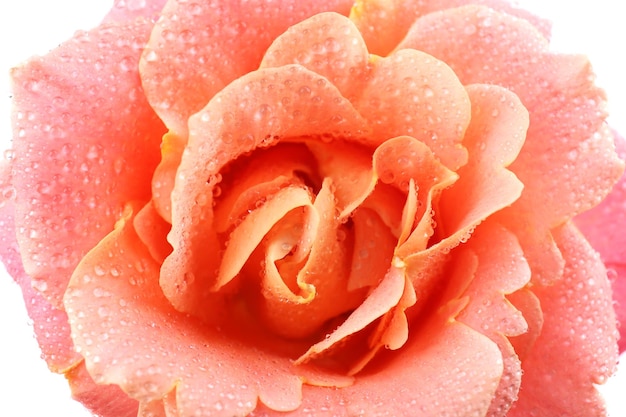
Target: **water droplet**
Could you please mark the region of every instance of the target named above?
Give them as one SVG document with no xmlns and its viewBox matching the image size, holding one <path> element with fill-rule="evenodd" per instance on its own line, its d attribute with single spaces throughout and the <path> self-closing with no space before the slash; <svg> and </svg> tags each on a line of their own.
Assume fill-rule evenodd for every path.
<svg viewBox="0 0 626 417">
<path fill-rule="evenodd" d="M 154 50 L 150 50 L 146 55 L 145 53 L 144 59 L 148 62 L 153 62 L 157 60 L 159 58 Z"/>
<path fill-rule="evenodd" d="M 47 290 L 48 286 L 47 282 L 44 280 L 33 279 L 31 283 L 32 287 L 41 292 L 45 292 Z"/>
<path fill-rule="evenodd" d="M 468 24 L 464 29 L 464 33 L 467 35 L 471 35 L 477 32 L 477 29 L 475 25 L 471 24 Z"/>
<path fill-rule="evenodd" d="M 98 308 L 97 312 L 100 317 L 103 318 L 107 317 L 110 313 L 109 309 L 107 307 L 103 306 L 102 306 Z"/>
<path fill-rule="evenodd" d="M 125 57 L 120 61 L 119 66 L 122 71 L 127 72 L 134 70 L 136 68 L 136 64 L 134 59 L 130 57 Z"/>
<path fill-rule="evenodd" d="M 423 93 L 424 97 L 429 98 L 433 97 L 435 94 L 433 89 L 429 86 L 424 86 L 423 89 Z"/>
</svg>

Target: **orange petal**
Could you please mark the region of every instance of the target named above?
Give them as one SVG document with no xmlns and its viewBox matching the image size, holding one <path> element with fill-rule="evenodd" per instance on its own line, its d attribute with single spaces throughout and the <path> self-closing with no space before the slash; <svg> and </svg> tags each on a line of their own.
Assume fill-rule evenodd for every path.
<svg viewBox="0 0 626 417">
<path fill-rule="evenodd" d="M 203 108 L 218 91 L 237 78 L 258 68 L 264 53 L 274 39 L 292 25 L 313 15 L 325 11 L 334 11 L 347 14 L 352 1 L 342 0 L 332 0 L 309 2 L 286 0 L 270 4 L 256 0 L 238 4 L 227 2 L 222 3 L 170 1 L 166 4 L 155 26 L 141 61 L 142 81 L 149 101 L 171 132 L 182 137 L 187 137 L 187 121 L 190 116 Z"/>
<path fill-rule="evenodd" d="M 386 141 L 377 148 L 373 156 L 374 171 L 382 183 L 392 185 L 404 192 L 409 190 L 402 219 L 402 228 L 398 243 L 396 254 L 402 258 L 425 248 L 432 233 L 432 221 L 431 217 L 432 201 L 441 191 L 454 183 L 458 176 L 443 165 L 436 157 L 429 147 L 414 138 L 407 136 L 400 136 Z M 415 182 L 413 192 L 410 187 L 411 180 Z M 417 195 L 414 194 L 417 187 Z"/>
<path fill-rule="evenodd" d="M 354 242 L 350 272 L 347 288 L 352 291 L 357 289 L 376 286 L 385 275 L 391 264 L 394 249 L 398 239 L 390 233 L 389 229 L 376 212 L 367 208 L 358 208 L 351 218 L 353 223 Z"/>
<path fill-rule="evenodd" d="M 604 402 L 593 384 L 604 382 L 614 372 L 617 359 L 617 332 L 615 326 L 615 315 L 612 307 L 611 292 L 605 268 L 598 256 L 572 224 L 569 223 L 554 231 L 554 235 L 566 261 L 563 278 L 550 287 L 536 287 L 532 290 L 539 298 L 544 315 L 543 329 L 533 348 L 522 364 L 524 372 L 520 397 L 511 412 L 512 416 L 527 416 L 533 413 L 543 413 L 547 415 L 568 415 L 605 416 Z"/>
<path fill-rule="evenodd" d="M 374 372 L 361 374 L 353 386 L 337 390 L 304 386 L 302 408 L 316 415 L 349 416 L 366 414 L 371 417 L 420 415 L 429 416 L 458 416 L 485 415 L 489 407 L 501 377 L 503 368 L 502 357 L 497 345 L 486 337 L 458 322 L 438 323 L 418 337 L 412 337 L 406 345 Z"/>
<path fill-rule="evenodd" d="M 134 219 L 134 226 L 143 244 L 147 247 L 155 261 L 161 264 L 171 251 L 171 247 L 167 242 L 167 235 L 171 227 L 157 212 L 152 202 L 149 202 L 139 211 Z"/>
<path fill-rule="evenodd" d="M 315 160 L 307 148 L 299 144 L 281 144 L 281 145 L 258 151 L 227 168 L 227 172 L 221 174 L 222 180 L 217 186 L 220 191 L 212 193 L 220 196 L 216 198 L 214 225 L 216 232 L 221 233 L 230 230 L 251 212 L 260 206 L 263 202 L 281 189 L 289 185 L 309 185 L 300 177 L 309 178 L 315 182 Z"/>
<path fill-rule="evenodd" d="M 452 67 L 463 84 L 482 83 L 502 85 L 517 94 L 530 113 L 530 123 L 526 141 L 511 169 L 524 184 L 524 192 L 515 206 L 519 208 L 519 213 L 532 213 L 534 227 L 553 227 L 594 205 L 606 195 L 621 173 L 622 165 L 609 145 L 613 140 L 608 128 L 603 127 L 605 94 L 593 84 L 594 77 L 587 58 L 580 56 L 559 55 L 549 52 L 547 40 L 528 22 L 484 7 L 468 6 L 431 14 L 418 19 L 398 48 L 416 48 L 432 54 Z"/>
<path fill-rule="evenodd" d="M 406 135 L 413 137 L 426 144 L 445 166 L 453 170 L 465 164 L 468 156 L 461 142 L 470 117 L 470 105 L 467 94 L 455 74 L 446 64 L 427 54 L 416 50 L 401 50 L 386 58 L 372 57 L 371 71 L 358 97 L 352 100 L 359 113 L 368 120 L 374 130 L 373 136 L 364 139 L 368 145 L 378 146 L 391 137 Z"/>
<path fill-rule="evenodd" d="M 155 169 L 152 181 L 152 197 L 155 208 L 159 215 L 168 222 L 171 223 L 171 194 L 174 187 L 176 172 L 180 163 L 185 146 L 188 139 L 169 132 L 163 136 L 161 146 L 161 160 Z"/>
<path fill-rule="evenodd" d="M 372 168 L 371 153 L 353 144 L 336 141 L 326 144 L 309 141 L 307 145 L 314 155 L 317 161 L 317 171 L 321 177 L 332 179 L 333 191 L 336 202 L 340 220 L 347 220 L 352 213 L 373 191 L 376 184 L 376 180 Z"/>
<path fill-rule="evenodd" d="M 240 271 L 249 257 L 272 227 L 291 211 L 297 208 L 311 206 L 311 195 L 307 189 L 299 187 L 287 187 L 279 191 L 260 207 L 251 213 L 238 225 L 230 236 L 221 264 L 216 284 L 216 290 L 223 286 L 235 277 Z"/>
<path fill-rule="evenodd" d="M 274 266 L 272 252 L 281 249 L 278 245 L 286 242 L 277 239 L 270 243 L 266 257 L 265 272 L 262 283 L 260 306 L 260 313 L 269 327 L 276 333 L 293 338 L 299 338 L 318 334 L 328 322 L 357 307 L 362 301 L 365 294 L 361 291 L 349 291 L 348 283 L 351 251 L 348 243 L 352 242 L 345 230 L 340 230 L 343 226 L 335 215 L 336 209 L 331 191 L 330 180 L 326 179 L 313 204 L 314 221 L 310 221 L 303 226 L 302 238 L 311 238 L 313 242 L 302 245 L 311 249 L 304 264 L 284 265 Z M 303 294 L 296 298 L 290 293 L 281 279 L 288 279 L 295 282 Z M 307 232 L 309 228 L 313 229 L 310 236 Z M 340 232 L 345 235 L 340 239 Z M 283 252 L 289 250 L 282 247 Z M 382 279 L 382 275 L 375 279 Z"/>
<path fill-rule="evenodd" d="M 407 196 L 394 187 L 380 182 L 378 182 L 374 190 L 363 203 L 360 207 L 374 211 L 388 228 L 395 237 L 399 239 L 402 232 L 402 211 L 398 209 L 406 204 Z"/>
<path fill-rule="evenodd" d="M 86 33 L 79 33 L 43 58 L 34 57 L 23 66 L 13 69 L 15 149 L 14 171 L 20 175 L 14 175 L 18 237 L 26 271 L 36 279 L 45 280 L 47 287 L 42 293 L 58 307 L 71 273 L 83 255 L 111 230 L 126 201 L 134 199 L 148 199 L 150 195 L 150 180 L 158 159 L 158 147 L 164 128 L 144 98 L 136 66 L 151 25 L 145 22 L 103 26 Z"/>
<path fill-rule="evenodd" d="M 382 316 L 397 305 L 403 293 L 405 283 L 404 270 L 391 266 L 380 283 L 364 301 L 350 315 L 343 323 L 323 340 L 312 346 L 306 353 L 296 360 L 295 364 L 305 363 L 341 341 L 347 337 L 363 329 Z"/>
<path fill-rule="evenodd" d="M 514 347 L 519 358 L 523 361 L 530 352 L 541 332 L 543 324 L 543 313 L 541 309 L 540 301 L 534 293 L 528 289 L 523 289 L 508 295 L 507 298 L 522 314 L 528 325 L 528 330 L 526 333 L 508 338 Z"/>
<path fill-rule="evenodd" d="M 115 230 L 85 257 L 74 273 L 64 300 L 77 348 L 84 356 L 87 368 L 97 384 L 117 384 L 132 398 L 144 402 L 160 400 L 176 386 L 176 406 L 180 415 L 199 413 L 220 416 L 245 415 L 254 409 L 258 399 L 273 410 L 290 411 L 300 406 L 302 381 L 314 375 L 325 375 L 328 384 L 346 385 L 346 378 L 337 378 L 319 371 L 312 373 L 294 367 L 288 354 L 283 353 L 289 344 L 282 339 L 273 339 L 266 334 L 261 335 L 251 324 L 244 322 L 238 325 L 225 309 L 221 309 L 223 326 L 207 325 L 174 310 L 162 293 L 159 284 L 159 268 L 132 228 L 132 212 L 128 211 Z"/>
<path fill-rule="evenodd" d="M 438 227 L 447 235 L 474 227 L 490 215 L 510 205 L 518 199 L 522 191 L 523 185 L 506 167 L 514 161 L 524 142 L 526 130 L 528 126 L 528 114 L 517 97 L 504 88 L 487 85 L 473 85 L 467 87 L 472 106 L 472 119 L 464 139 L 464 143 L 470 155 L 469 164 L 458 170 L 460 178 L 452 187 L 442 193 L 437 213 Z"/>
<path fill-rule="evenodd" d="M 172 195 L 174 206 L 172 232 L 167 236 L 174 249 L 162 266 L 162 276 L 165 294 L 180 311 L 199 311 L 203 305 L 201 288 L 211 288 L 217 263 L 216 256 L 206 256 L 207 253 L 216 253 L 219 249 L 216 243 L 212 204 L 214 188 L 224 165 L 261 146 L 271 146 L 283 140 L 305 136 L 312 140 L 324 137 L 360 137 L 368 131 L 368 126 L 348 101 L 342 98 L 338 90 L 323 78 L 299 66 L 285 66 L 256 71 L 238 79 L 220 92 L 204 109 L 190 120 L 190 138 L 178 172 L 177 182 Z M 186 274 L 193 274 L 195 282 L 184 291 L 178 290 Z"/>
<path fill-rule="evenodd" d="M 366 40 L 369 50 L 379 55 L 387 55 L 400 42 L 416 19 L 421 16 L 440 10 L 448 9 L 466 5 L 467 0 L 440 0 L 435 2 L 427 1 L 378 0 L 374 1 L 357 0 L 356 4 L 351 12 L 350 17 L 356 24 Z M 534 24 L 545 36 L 549 36 L 550 30 L 550 22 L 539 18 L 524 10 L 516 7 L 507 1 L 499 0 L 473 0 L 472 4 L 481 4 L 528 20 Z M 472 30 L 470 25 L 467 30 Z"/>
<path fill-rule="evenodd" d="M 339 89 L 344 97 L 350 99 L 365 80 L 365 75 L 368 62 L 368 52 L 360 33 L 353 23 L 348 18 L 336 13 L 321 13 L 291 27 L 276 39 L 266 52 L 260 67 L 275 67 L 291 64 L 298 64 L 326 78 Z"/>
<path fill-rule="evenodd" d="M 140 403 L 138 412 L 136 417 L 167 417 L 168 415 L 165 408 L 164 401 L 162 400 L 157 400 L 153 401 L 144 402 Z"/>
<path fill-rule="evenodd" d="M 497 86 L 476 85 L 467 88 L 472 102 L 472 120 L 465 138 L 470 158 L 468 164 L 458 170 L 460 178 L 452 187 L 443 191 L 435 207 L 435 214 L 437 222 L 436 239 L 440 239 L 423 251 L 407 254 L 403 259 L 407 265 L 407 272 L 415 286 L 418 299 L 426 299 L 436 285 L 449 252 L 462 242 L 466 242 L 477 225 L 497 211 L 514 202 L 521 192 L 522 185 L 516 177 L 505 168 L 513 160 L 523 141 L 527 120 L 527 113 L 513 94 Z M 492 116 L 494 108 L 498 109 L 497 117 Z"/>
<path fill-rule="evenodd" d="M 408 279 L 405 279 L 403 292 L 401 297 L 396 306 L 383 315 L 368 339 L 368 349 L 362 357 L 358 357 L 351 365 L 349 374 L 353 375 L 359 372 L 384 348 L 391 350 L 397 350 L 404 346 L 409 337 L 409 323 L 405 311 L 416 303 L 417 300 L 413 285 Z"/>
</svg>

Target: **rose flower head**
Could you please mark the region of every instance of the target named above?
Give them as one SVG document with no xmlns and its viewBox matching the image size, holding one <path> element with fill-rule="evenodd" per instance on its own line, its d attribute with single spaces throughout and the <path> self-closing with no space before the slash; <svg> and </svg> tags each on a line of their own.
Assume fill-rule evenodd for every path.
<svg viewBox="0 0 626 417">
<path fill-rule="evenodd" d="M 549 50 L 549 23 L 502 0 L 455 1 L 345 0 L 307 1 L 118 0 L 101 24 L 89 32 L 80 32 L 44 57 L 35 57 L 12 71 L 14 146 L 1 168 L 2 260 L 22 288 L 44 358 L 52 370 L 66 375 L 76 399 L 100 416 L 603 416 L 607 412 L 595 387 L 614 373 L 618 352 L 618 320 L 625 321 L 625 215 L 624 142 L 605 124 L 605 93 L 594 85 L 592 68 L 584 56 L 558 54 Z"/>
</svg>

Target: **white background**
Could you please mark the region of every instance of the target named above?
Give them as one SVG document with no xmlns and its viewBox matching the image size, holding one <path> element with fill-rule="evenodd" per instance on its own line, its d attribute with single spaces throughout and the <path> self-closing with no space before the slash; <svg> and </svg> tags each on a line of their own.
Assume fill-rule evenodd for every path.
<svg viewBox="0 0 626 417">
<path fill-rule="evenodd" d="M 0 271 L 0 334 L 3 341 L 0 345 L 0 388 L 3 414 L 19 417 L 47 416 L 86 417 L 91 416 L 81 405 L 72 401 L 64 377 L 50 373 L 43 361 L 39 359 L 39 351 L 32 334 L 32 325 L 26 315 L 19 290 L 4 271 Z M 606 89 L 609 99 L 610 123 L 620 131 L 626 132 L 626 12 L 620 0 L 580 0 L 576 1 L 540 0 L 522 0 L 521 4 L 554 22 L 553 48 L 561 51 L 586 53 L 590 56 L 598 76 L 597 83 Z M 33 54 L 43 54 L 69 37 L 78 29 L 88 29 L 98 24 L 113 0 L 11 0 L 3 3 L 0 15 L 0 38 L 2 43 L 0 62 L 2 97 L 0 101 L 0 137 L 3 149 L 7 148 L 10 139 L 9 116 L 10 103 L 7 70 Z M 602 390 L 608 402 L 611 416 L 617 417 L 626 416 L 626 369 L 622 368 Z M 626 362 L 626 355 L 622 355 L 622 362 Z"/>
</svg>

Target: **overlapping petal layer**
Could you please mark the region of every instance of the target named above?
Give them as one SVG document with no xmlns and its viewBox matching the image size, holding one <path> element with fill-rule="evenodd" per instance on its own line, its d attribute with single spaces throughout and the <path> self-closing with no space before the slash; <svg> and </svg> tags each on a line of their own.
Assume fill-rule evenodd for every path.
<svg viewBox="0 0 626 417">
<path fill-rule="evenodd" d="M 523 221 L 508 222 L 507 226 L 520 231 L 523 237 L 522 244 L 533 269 L 533 280 L 547 282 L 560 275 L 557 271 L 562 262 L 549 234 L 548 229 L 597 204 L 610 190 L 623 165 L 612 150 L 612 137 L 602 125 L 605 115 L 603 107 L 604 93 L 593 84 L 593 76 L 587 58 L 549 53 L 547 40 L 530 24 L 526 21 L 482 7 L 468 6 L 433 13 L 416 20 L 406 36 L 397 48 L 416 48 L 432 54 L 450 65 L 464 84 L 486 82 L 504 86 L 517 94 L 530 113 L 530 125 L 524 146 L 511 168 L 524 184 L 524 193 L 510 210 L 510 218 L 523 217 Z M 532 224 L 536 238 L 530 233 L 522 233 Z"/>
<path fill-rule="evenodd" d="M 80 356 L 74 352 L 71 340 L 67 314 L 54 306 L 40 294 L 36 283 L 31 282 L 31 277 L 25 273 L 16 239 L 16 234 L 14 218 L 14 205 L 12 199 L 14 191 L 10 183 L 11 176 L 9 164 L 4 161 L 0 165 L 0 258 L 9 273 L 21 289 L 29 317 L 33 320 L 36 338 L 41 350 L 43 358 L 51 370 L 58 372 L 64 372 L 81 361 Z"/>
<path fill-rule="evenodd" d="M 540 302 L 544 318 L 541 332 L 532 349 L 522 363 L 524 375 L 518 401 L 511 411 L 511 416 L 525 416 L 534 414 L 581 416 L 605 416 L 605 409 L 603 401 L 593 384 L 602 383 L 614 372 L 617 359 L 617 331 L 615 327 L 615 314 L 612 307 L 611 289 L 606 277 L 606 270 L 598 255 L 574 226 L 569 223 L 553 231 L 557 243 L 566 261 L 563 278 L 551 286 L 533 289 Z"/>
<path fill-rule="evenodd" d="M 20 250 L 10 238 L 1 254 L 30 300 L 44 354 L 52 369 L 66 371 L 76 397 L 97 412 L 115 416 L 269 415 L 529 415 L 534 413 L 600 416 L 604 409 L 593 385 L 609 377 L 616 359 L 614 319 L 605 268 L 569 220 L 604 198 L 623 168 L 612 147 L 612 135 L 604 124 L 603 93 L 595 87 L 585 58 L 553 54 L 547 50 L 548 24 L 499 0 L 477 1 L 483 6 L 463 6 L 465 1 L 358 2 L 347 19 L 351 2 L 215 2 L 118 0 L 100 28 L 77 36 L 45 59 L 35 59 L 14 73 L 17 100 L 15 160 L 3 177 L 0 229 L 13 234 L 13 187 Z M 609 267 L 621 274 L 624 254 L 619 236 L 591 234 Z M 609 199 L 603 212 L 578 219 L 589 230 L 609 214 L 622 221 L 623 186 Z M 35 293 L 20 268 L 19 254 L 45 300 Z M 614 285 L 623 299 L 623 278 Z"/>
<path fill-rule="evenodd" d="M 347 14 L 353 2 L 345 0 L 332 0 L 309 2 L 286 0 L 271 4 L 256 0 L 242 3 L 213 1 L 195 2 L 173 0 L 167 2 L 153 31 L 142 58 L 141 70 L 148 99 L 172 133 L 185 138 L 188 131 L 187 122 L 190 116 L 202 109 L 218 91 L 237 78 L 257 68 L 265 52 L 275 37 L 292 25 L 320 12 L 331 11 Z"/>
<path fill-rule="evenodd" d="M 372 1 L 357 1 L 355 6 L 352 10 L 350 17 L 356 24 L 366 40 L 369 50 L 374 54 L 385 55 L 394 49 L 410 29 L 415 20 L 424 15 L 438 11 L 466 5 L 468 2 L 461 0 L 449 0 L 429 1 L 421 0 L 413 1 L 391 0 L 376 0 Z M 470 3 L 481 5 L 525 19 L 533 23 L 538 30 L 548 38 L 550 31 L 550 22 L 537 17 L 525 10 L 517 8 L 508 1 L 498 0 L 475 0 Z M 451 39 L 459 33 L 454 28 L 450 28 Z M 471 32 L 471 25 L 463 31 Z"/>
<path fill-rule="evenodd" d="M 620 352 L 626 351 L 626 234 L 622 231 L 626 230 L 626 211 L 624 207 L 626 200 L 626 174 L 623 174 L 615 188 L 603 202 L 593 209 L 575 218 L 575 222 L 592 245 L 600 254 L 611 280 L 617 318 L 620 324 L 619 328 L 621 335 L 619 342 Z M 626 141 L 622 136 L 615 134 L 617 152 L 622 159 L 626 161 Z"/>
<path fill-rule="evenodd" d="M 148 199 L 150 195 L 149 183 L 158 159 L 158 145 L 165 129 L 144 97 L 137 69 L 139 58 L 152 26 L 149 22 L 138 21 L 119 24 L 105 25 L 86 33 L 80 33 L 43 58 L 34 58 L 12 71 L 15 111 L 13 120 L 16 134 L 14 142 L 13 185 L 16 191 L 15 202 L 17 236 L 26 273 L 43 284 L 38 289 L 58 309 L 71 273 L 83 255 L 110 231 L 125 202 L 134 199 Z"/>
<path fill-rule="evenodd" d="M 239 314 L 232 311 L 231 324 L 223 327 L 208 327 L 189 317 L 174 310 L 162 293 L 158 281 L 158 267 L 132 228 L 133 210 L 129 208 L 115 230 L 85 257 L 74 273 L 65 297 L 65 305 L 71 317 L 70 322 L 74 330 L 73 337 L 78 351 L 84 356 L 87 368 L 97 384 L 117 384 L 130 396 L 144 403 L 158 400 L 175 389 L 177 411 L 182 416 L 196 413 L 228 416 L 248 413 L 254 409 L 258 399 L 273 410 L 294 410 L 301 403 L 301 383 L 343 386 L 351 382 L 350 378 L 326 374 L 307 367 L 295 368 L 289 356 L 298 345 L 286 343 L 279 338 L 269 338 L 250 323 L 244 327 L 232 325 L 232 319 Z M 230 310 L 237 310 L 236 300 Z"/>
<path fill-rule="evenodd" d="M 220 182 L 219 172 L 226 164 L 247 152 L 276 144 L 281 140 L 304 136 L 321 141 L 324 137 L 345 138 L 366 136 L 369 128 L 365 121 L 335 87 L 322 77 L 299 66 L 293 65 L 259 70 L 242 77 L 218 93 L 201 112 L 191 117 L 189 142 L 178 170 L 176 185 L 171 195 L 174 205 L 172 231 L 168 238 L 173 247 L 173 252 L 164 262 L 162 268 L 162 286 L 166 295 L 177 309 L 197 314 L 201 309 L 208 290 L 214 286 L 215 272 L 219 264 L 219 246 L 214 228 L 212 204 L 215 186 Z M 193 282 L 185 283 L 185 288 L 181 285 L 191 273 L 194 277 Z M 216 255 L 204 256 L 203 251 Z"/>
</svg>

